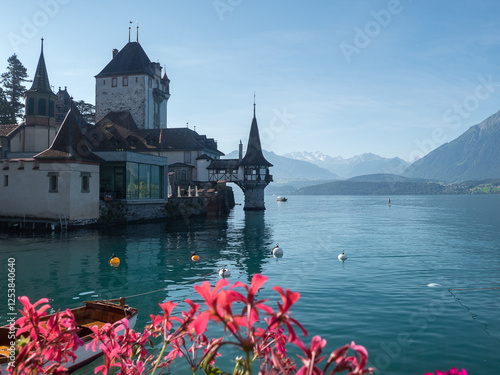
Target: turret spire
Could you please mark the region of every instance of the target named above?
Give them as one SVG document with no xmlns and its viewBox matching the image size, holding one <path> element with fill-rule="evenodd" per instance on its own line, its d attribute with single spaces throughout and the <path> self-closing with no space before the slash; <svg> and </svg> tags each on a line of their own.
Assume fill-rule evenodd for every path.
<svg viewBox="0 0 500 375">
<path fill-rule="evenodd" d="M 32 86 L 29 91 L 34 91 L 42 93 L 46 93 L 50 94 L 55 95 L 52 91 L 50 87 L 48 76 L 44 59 L 43 48 L 43 43 L 44 39 L 42 37 L 41 42 L 41 51 L 35 75 Z"/>
<path fill-rule="evenodd" d="M 255 92 L 254 90 L 254 101 L 253 108 L 254 106 L 253 110 L 254 108 L 253 117 L 254 119 L 256 116 L 256 101 L 255 96 L 256 98 Z"/>
</svg>

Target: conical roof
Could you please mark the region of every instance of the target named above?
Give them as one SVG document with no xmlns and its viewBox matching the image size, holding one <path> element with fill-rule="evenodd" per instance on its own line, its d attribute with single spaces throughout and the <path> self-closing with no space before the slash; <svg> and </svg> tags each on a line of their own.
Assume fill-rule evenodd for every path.
<svg viewBox="0 0 500 375">
<path fill-rule="evenodd" d="M 110 76 L 128 74 L 145 74 L 154 75 L 151 65 L 151 61 L 143 49 L 139 42 L 128 42 L 106 66 L 99 74 L 95 76 L 96 78 Z"/>
<path fill-rule="evenodd" d="M 40 56 L 32 86 L 28 91 L 35 91 L 41 93 L 45 93 L 55 95 L 52 91 L 50 87 L 47 71 L 44 58 L 43 49 L 43 40 L 42 38 L 41 51 Z"/>
<path fill-rule="evenodd" d="M 240 165 L 250 165 L 267 166 L 271 168 L 272 164 L 266 160 L 263 154 L 260 139 L 257 122 L 255 114 L 255 103 L 254 105 L 254 115 L 252 121 L 249 137 L 246 153 L 242 160 L 241 159 Z"/>
</svg>

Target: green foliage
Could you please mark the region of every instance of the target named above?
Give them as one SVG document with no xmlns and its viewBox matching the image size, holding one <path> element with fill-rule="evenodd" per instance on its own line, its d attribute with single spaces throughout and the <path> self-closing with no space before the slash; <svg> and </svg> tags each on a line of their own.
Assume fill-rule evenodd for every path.
<svg viewBox="0 0 500 375">
<path fill-rule="evenodd" d="M 77 108 L 82 116 L 88 124 L 94 125 L 95 123 L 95 106 L 82 100 L 78 101 L 74 101 L 74 103 Z"/>
<path fill-rule="evenodd" d="M 15 123 L 14 114 L 13 116 L 12 108 L 6 98 L 3 90 L 0 86 L 0 124 L 10 124 Z"/>
<path fill-rule="evenodd" d="M 24 111 L 24 105 L 23 96 L 26 89 L 22 83 L 27 81 L 26 79 L 28 76 L 26 69 L 18 59 L 16 53 L 7 59 L 8 62 L 7 71 L 1 75 L 1 82 L 4 87 L 4 92 L 10 105 L 10 115 L 12 116 L 11 123 L 15 123 L 18 118 L 22 120 Z"/>
</svg>

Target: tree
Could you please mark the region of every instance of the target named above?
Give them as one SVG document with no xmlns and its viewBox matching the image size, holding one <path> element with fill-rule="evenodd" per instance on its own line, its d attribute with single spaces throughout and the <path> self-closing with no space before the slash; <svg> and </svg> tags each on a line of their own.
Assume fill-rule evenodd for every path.
<svg viewBox="0 0 500 375">
<path fill-rule="evenodd" d="M 73 102 L 77 108 L 85 121 L 89 124 L 94 125 L 95 123 L 95 106 L 89 103 L 87 103 L 82 100 L 78 101 Z"/>
<path fill-rule="evenodd" d="M 2 88 L 0 86 L 0 124 L 8 124 L 15 123 L 15 121 L 13 113 L 12 108 L 9 103 Z"/>
<path fill-rule="evenodd" d="M 1 75 L 2 80 L 1 81 L 5 89 L 4 91 L 7 98 L 8 98 L 13 116 L 13 122 L 15 122 L 18 118 L 22 120 L 24 108 L 23 96 L 26 89 L 22 84 L 22 82 L 27 82 L 26 78 L 28 77 L 27 70 L 19 60 L 15 54 L 8 58 L 8 62 L 7 71 Z"/>
</svg>

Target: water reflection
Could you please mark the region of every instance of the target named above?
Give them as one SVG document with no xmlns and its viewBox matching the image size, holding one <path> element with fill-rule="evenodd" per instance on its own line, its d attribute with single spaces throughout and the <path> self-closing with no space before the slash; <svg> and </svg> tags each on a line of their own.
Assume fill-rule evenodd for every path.
<svg viewBox="0 0 500 375">
<path fill-rule="evenodd" d="M 263 272 L 263 266 L 272 257 L 271 248 L 272 228 L 266 223 L 265 216 L 265 212 L 261 211 L 246 211 L 244 214 L 244 225 L 240 239 L 241 249 L 241 256 L 238 262 L 244 269 L 247 275 L 247 282 L 250 282 L 254 274 Z"/>
</svg>

